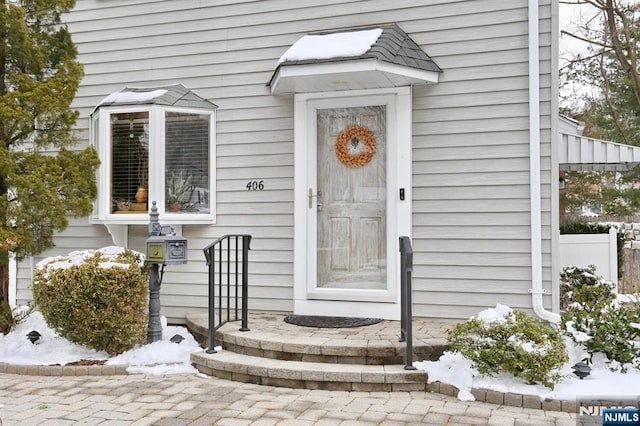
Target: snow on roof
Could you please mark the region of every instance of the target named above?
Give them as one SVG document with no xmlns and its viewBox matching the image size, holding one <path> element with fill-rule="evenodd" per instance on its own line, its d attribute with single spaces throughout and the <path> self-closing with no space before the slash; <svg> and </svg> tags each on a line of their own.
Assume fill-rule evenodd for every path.
<svg viewBox="0 0 640 426">
<path fill-rule="evenodd" d="M 123 103 L 142 102 L 146 102 L 158 97 L 162 96 L 168 92 L 164 89 L 157 89 L 159 90 L 145 91 L 126 91 L 116 92 L 109 95 L 102 100 L 98 105 L 101 105 L 107 103 Z"/>
<path fill-rule="evenodd" d="M 327 59 L 339 57 L 344 57 L 359 56 L 367 52 L 379 38 L 383 31 L 381 28 L 369 30 L 352 31 L 320 35 L 305 35 L 290 47 L 279 60 L 279 64 L 284 62 L 299 61 L 313 59 Z"/>
</svg>

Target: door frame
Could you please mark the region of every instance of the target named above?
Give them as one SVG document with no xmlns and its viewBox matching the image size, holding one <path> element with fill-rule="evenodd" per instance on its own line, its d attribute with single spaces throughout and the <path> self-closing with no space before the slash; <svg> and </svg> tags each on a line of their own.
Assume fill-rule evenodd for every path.
<svg viewBox="0 0 640 426">
<path fill-rule="evenodd" d="M 398 236 L 411 236 L 411 191 L 411 149 L 412 125 L 411 87 L 400 88 L 295 94 L 294 213 L 294 313 L 310 315 L 353 316 L 371 316 L 395 320 L 400 319 L 400 278 Z M 387 116 L 387 219 L 387 290 L 353 290 L 315 289 L 316 273 L 315 267 L 316 251 L 315 246 L 310 247 L 311 239 L 315 243 L 316 214 L 309 215 L 309 187 L 316 193 L 317 152 L 316 145 L 316 110 L 324 108 L 385 105 Z M 399 188 L 404 188 L 404 200 L 400 200 Z M 316 200 L 312 209 L 316 210 Z"/>
</svg>

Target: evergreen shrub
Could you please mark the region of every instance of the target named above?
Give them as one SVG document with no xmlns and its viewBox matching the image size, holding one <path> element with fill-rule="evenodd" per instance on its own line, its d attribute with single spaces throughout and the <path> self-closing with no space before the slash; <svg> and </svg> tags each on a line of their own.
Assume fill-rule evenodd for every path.
<svg viewBox="0 0 640 426">
<path fill-rule="evenodd" d="M 475 316 L 465 323 L 458 324 L 451 330 L 448 340 L 451 350 L 459 352 L 472 361 L 478 372 L 489 375 L 506 372 L 521 378 L 530 384 L 539 383 L 551 388 L 562 378 L 558 370 L 569 360 L 561 333 L 550 325 L 521 311 L 514 311 L 508 308 L 508 313 L 500 318 L 489 321 Z"/>
<path fill-rule="evenodd" d="M 610 368 L 625 370 L 630 365 L 640 368 L 640 305 L 636 304 L 626 305 L 617 305 L 613 291 L 614 285 L 597 276 L 594 268 L 590 266 L 585 268 L 575 267 L 565 267 L 561 273 L 562 283 L 562 293 L 567 305 L 566 311 L 562 313 L 562 326 L 566 333 L 577 343 L 583 345 L 589 355 L 585 362 L 592 362 L 594 354 L 599 352 L 604 354 L 610 362 Z"/>
<path fill-rule="evenodd" d="M 6 300 L 0 300 L 0 333 L 5 335 L 11 332 L 16 326 L 22 322 L 33 312 L 33 306 L 25 306 L 12 308 Z"/>
<path fill-rule="evenodd" d="M 148 307 L 147 276 L 141 253 L 116 247 L 108 247 L 103 249 L 71 253 L 67 256 L 47 259 L 39 264 L 34 276 L 33 285 L 34 300 L 48 325 L 60 335 L 72 342 L 114 355 L 122 353 L 144 342 L 147 330 Z"/>
</svg>

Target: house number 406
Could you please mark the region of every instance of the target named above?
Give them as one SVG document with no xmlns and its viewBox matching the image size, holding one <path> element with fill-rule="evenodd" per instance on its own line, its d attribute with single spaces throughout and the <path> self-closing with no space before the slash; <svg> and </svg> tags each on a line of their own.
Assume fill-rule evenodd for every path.
<svg viewBox="0 0 640 426">
<path fill-rule="evenodd" d="M 263 190 L 264 188 L 264 181 L 262 180 L 260 181 L 249 181 L 246 186 L 247 190 Z"/>
</svg>

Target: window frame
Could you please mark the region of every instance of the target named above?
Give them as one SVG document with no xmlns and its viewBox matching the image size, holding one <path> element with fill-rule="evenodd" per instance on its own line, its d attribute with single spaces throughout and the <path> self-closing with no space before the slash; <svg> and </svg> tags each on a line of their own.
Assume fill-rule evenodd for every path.
<svg viewBox="0 0 640 426">
<path fill-rule="evenodd" d="M 156 201 L 161 223 L 170 225 L 193 224 L 215 224 L 216 218 L 216 109 L 187 108 L 159 105 L 130 105 L 128 106 L 101 106 L 90 116 L 90 141 L 98 153 L 101 163 L 97 171 L 98 193 L 91 219 L 91 223 L 108 224 L 148 224 L 152 201 Z M 166 173 L 165 160 L 166 145 L 165 118 L 167 112 L 202 115 L 209 115 L 209 213 L 168 212 L 165 207 L 165 177 Z M 111 118 L 113 114 L 147 112 L 149 116 L 149 166 L 148 211 L 137 214 L 116 214 L 111 212 L 112 134 Z"/>
</svg>

